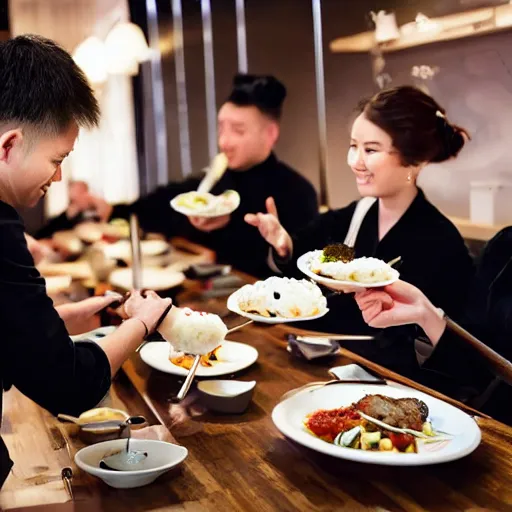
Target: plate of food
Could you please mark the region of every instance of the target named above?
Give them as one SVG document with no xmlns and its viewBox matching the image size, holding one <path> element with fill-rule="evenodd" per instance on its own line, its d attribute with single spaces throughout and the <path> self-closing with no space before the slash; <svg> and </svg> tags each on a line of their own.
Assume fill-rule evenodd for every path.
<svg viewBox="0 0 512 512">
<path fill-rule="evenodd" d="M 228 190 L 217 196 L 210 193 L 205 193 L 194 191 L 180 194 L 171 201 L 171 207 L 176 211 L 186 216 L 201 217 L 216 217 L 230 214 L 236 210 L 240 204 L 240 195 L 234 190 Z"/>
<path fill-rule="evenodd" d="M 158 291 L 165 291 L 181 285 L 186 279 L 183 273 L 164 268 L 148 267 L 142 268 L 142 288 Z M 119 289 L 128 291 L 133 289 L 133 273 L 132 268 L 121 268 L 113 271 L 109 277 L 109 283 L 114 287 Z"/>
<path fill-rule="evenodd" d="M 337 259 L 337 248 L 339 244 L 327 245 L 323 250 L 315 250 L 304 254 L 297 260 L 297 268 L 307 276 L 322 285 L 338 287 L 343 284 L 351 288 L 370 288 L 387 286 L 399 280 L 399 272 L 382 260 L 371 257 L 357 258 L 348 262 Z"/>
<path fill-rule="evenodd" d="M 427 465 L 447 462 L 461 458 L 476 450 L 481 440 L 481 432 L 475 420 L 455 407 L 438 399 L 410 388 L 367 384 L 341 383 L 302 391 L 279 403 L 273 410 L 272 417 L 277 428 L 288 438 L 315 451 L 335 457 L 364 463 L 403 466 Z"/>
<path fill-rule="evenodd" d="M 250 345 L 226 340 L 218 347 L 211 352 L 201 357 L 201 362 L 195 375 L 199 377 L 213 377 L 231 374 L 246 368 L 253 364 L 258 359 L 258 351 Z M 168 342 L 150 342 L 143 346 L 140 352 L 141 359 L 151 367 L 163 372 L 175 375 L 186 376 L 194 360 L 194 356 L 175 351 Z"/>
<path fill-rule="evenodd" d="M 131 261 L 132 257 L 131 250 L 131 243 L 127 240 L 120 240 L 111 244 L 104 243 L 101 247 L 106 257 L 117 260 Z M 169 251 L 171 246 L 165 240 L 155 239 L 153 240 L 142 240 L 140 243 L 141 254 L 142 258 L 159 256 Z"/>
<path fill-rule="evenodd" d="M 85 243 L 90 244 L 103 240 L 106 241 L 115 241 L 129 237 L 129 224 L 124 219 L 115 219 L 108 223 L 100 223 L 90 221 L 78 224 L 74 229 L 74 232 L 79 239 Z"/>
<path fill-rule="evenodd" d="M 309 281 L 284 278 L 274 276 L 263 281 L 259 281 L 252 285 L 246 285 L 235 292 L 228 298 L 227 305 L 228 309 L 233 312 L 257 322 L 272 324 L 312 320 L 322 317 L 329 311 L 326 299 L 317 285 Z"/>
</svg>

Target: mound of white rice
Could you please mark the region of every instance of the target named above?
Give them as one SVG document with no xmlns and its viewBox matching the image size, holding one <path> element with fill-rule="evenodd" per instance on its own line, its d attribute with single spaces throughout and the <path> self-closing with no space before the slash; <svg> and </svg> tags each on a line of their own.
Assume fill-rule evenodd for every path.
<svg viewBox="0 0 512 512">
<path fill-rule="evenodd" d="M 310 265 L 311 271 L 323 276 L 332 278 L 339 281 L 350 282 L 355 282 L 363 284 L 369 284 L 385 282 L 394 278 L 393 269 L 385 262 L 379 259 L 371 257 L 364 257 L 355 259 L 347 263 L 341 262 L 321 262 L 322 251 L 318 251 L 312 258 Z"/>
<path fill-rule="evenodd" d="M 193 311 L 187 307 L 179 311 L 172 322 L 165 319 L 160 326 L 158 330 L 160 333 L 172 346 L 171 353 L 176 352 L 182 352 L 197 355 L 205 355 L 212 351 L 224 341 L 228 329 L 219 316 L 202 312 Z"/>
<path fill-rule="evenodd" d="M 253 313 L 268 317 L 299 318 L 313 316 L 325 310 L 326 306 L 326 300 L 318 286 L 306 280 L 300 280 L 276 277 L 271 277 L 266 280 L 242 287 L 239 292 L 239 306 L 242 311 Z"/>
</svg>

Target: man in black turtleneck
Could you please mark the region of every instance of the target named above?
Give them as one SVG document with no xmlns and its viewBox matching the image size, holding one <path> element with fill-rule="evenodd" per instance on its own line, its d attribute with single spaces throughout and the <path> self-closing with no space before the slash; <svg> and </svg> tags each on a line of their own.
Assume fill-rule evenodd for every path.
<svg viewBox="0 0 512 512">
<path fill-rule="evenodd" d="M 137 213 L 142 228 L 146 231 L 162 232 L 167 236 L 182 236 L 215 250 L 220 262 L 232 264 L 236 268 L 258 277 L 266 277 L 272 273 L 267 264 L 268 246 L 255 228 L 245 223 L 244 215 L 266 210 L 266 200 L 273 197 L 281 222 L 292 233 L 313 219 L 318 213 L 317 195 L 312 185 L 294 170 L 277 159 L 272 150 L 279 137 L 282 104 L 286 95 L 286 89 L 278 80 L 270 76 L 236 75 L 232 92 L 218 113 L 218 133 L 220 150 L 227 156 L 229 168 L 212 190 L 213 195 L 229 189 L 237 190 L 241 197 L 241 205 L 232 215 L 208 219 L 188 218 L 170 209 L 170 200 L 180 193 L 197 189 L 200 179 L 190 179 L 182 183 L 172 183 L 129 205 L 116 205 L 110 214 L 110 218 L 127 218 L 131 212 Z"/>
</svg>

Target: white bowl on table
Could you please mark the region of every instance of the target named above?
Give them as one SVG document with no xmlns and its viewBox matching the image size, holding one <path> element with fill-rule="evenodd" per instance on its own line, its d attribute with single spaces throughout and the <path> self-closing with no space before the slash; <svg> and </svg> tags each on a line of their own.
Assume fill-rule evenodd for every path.
<svg viewBox="0 0 512 512">
<path fill-rule="evenodd" d="M 98 466 L 103 458 L 126 448 L 126 439 L 119 439 L 95 444 L 84 448 L 78 451 L 75 456 L 75 464 L 84 471 L 103 480 L 108 485 L 115 488 L 135 488 L 150 484 L 163 474 L 182 463 L 188 455 L 188 451 L 185 447 L 157 440 L 131 438 L 130 443 L 130 450 L 147 452 L 148 456 L 143 463 L 143 469 L 132 471 L 117 471 L 102 469 Z"/>
<path fill-rule="evenodd" d="M 250 381 L 250 382 L 234 380 L 205 380 L 198 382 L 197 387 L 200 396 L 200 400 L 204 406 L 214 411 L 231 414 L 239 414 L 244 412 L 248 407 L 253 395 L 256 381 Z"/>
</svg>

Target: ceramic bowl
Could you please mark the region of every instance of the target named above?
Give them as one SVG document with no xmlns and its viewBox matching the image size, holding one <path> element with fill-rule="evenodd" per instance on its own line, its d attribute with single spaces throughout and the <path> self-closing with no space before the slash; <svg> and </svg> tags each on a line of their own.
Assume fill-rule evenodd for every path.
<svg viewBox="0 0 512 512">
<path fill-rule="evenodd" d="M 101 479 L 108 485 L 115 488 L 134 488 L 150 484 L 160 476 L 183 462 L 188 454 L 188 450 L 181 446 L 157 440 L 130 439 L 130 450 L 143 451 L 148 454 L 142 469 L 134 471 L 117 471 L 102 469 L 99 466 L 100 461 L 105 457 L 125 449 L 127 440 L 119 439 L 95 444 L 84 448 L 78 451 L 75 456 L 75 462 L 79 468 L 88 473 Z"/>
<path fill-rule="evenodd" d="M 201 403 L 210 410 L 226 413 L 235 414 L 244 412 L 247 408 L 252 398 L 257 381 L 217 380 L 205 380 L 200 382 L 196 385 L 200 395 Z"/>
</svg>

